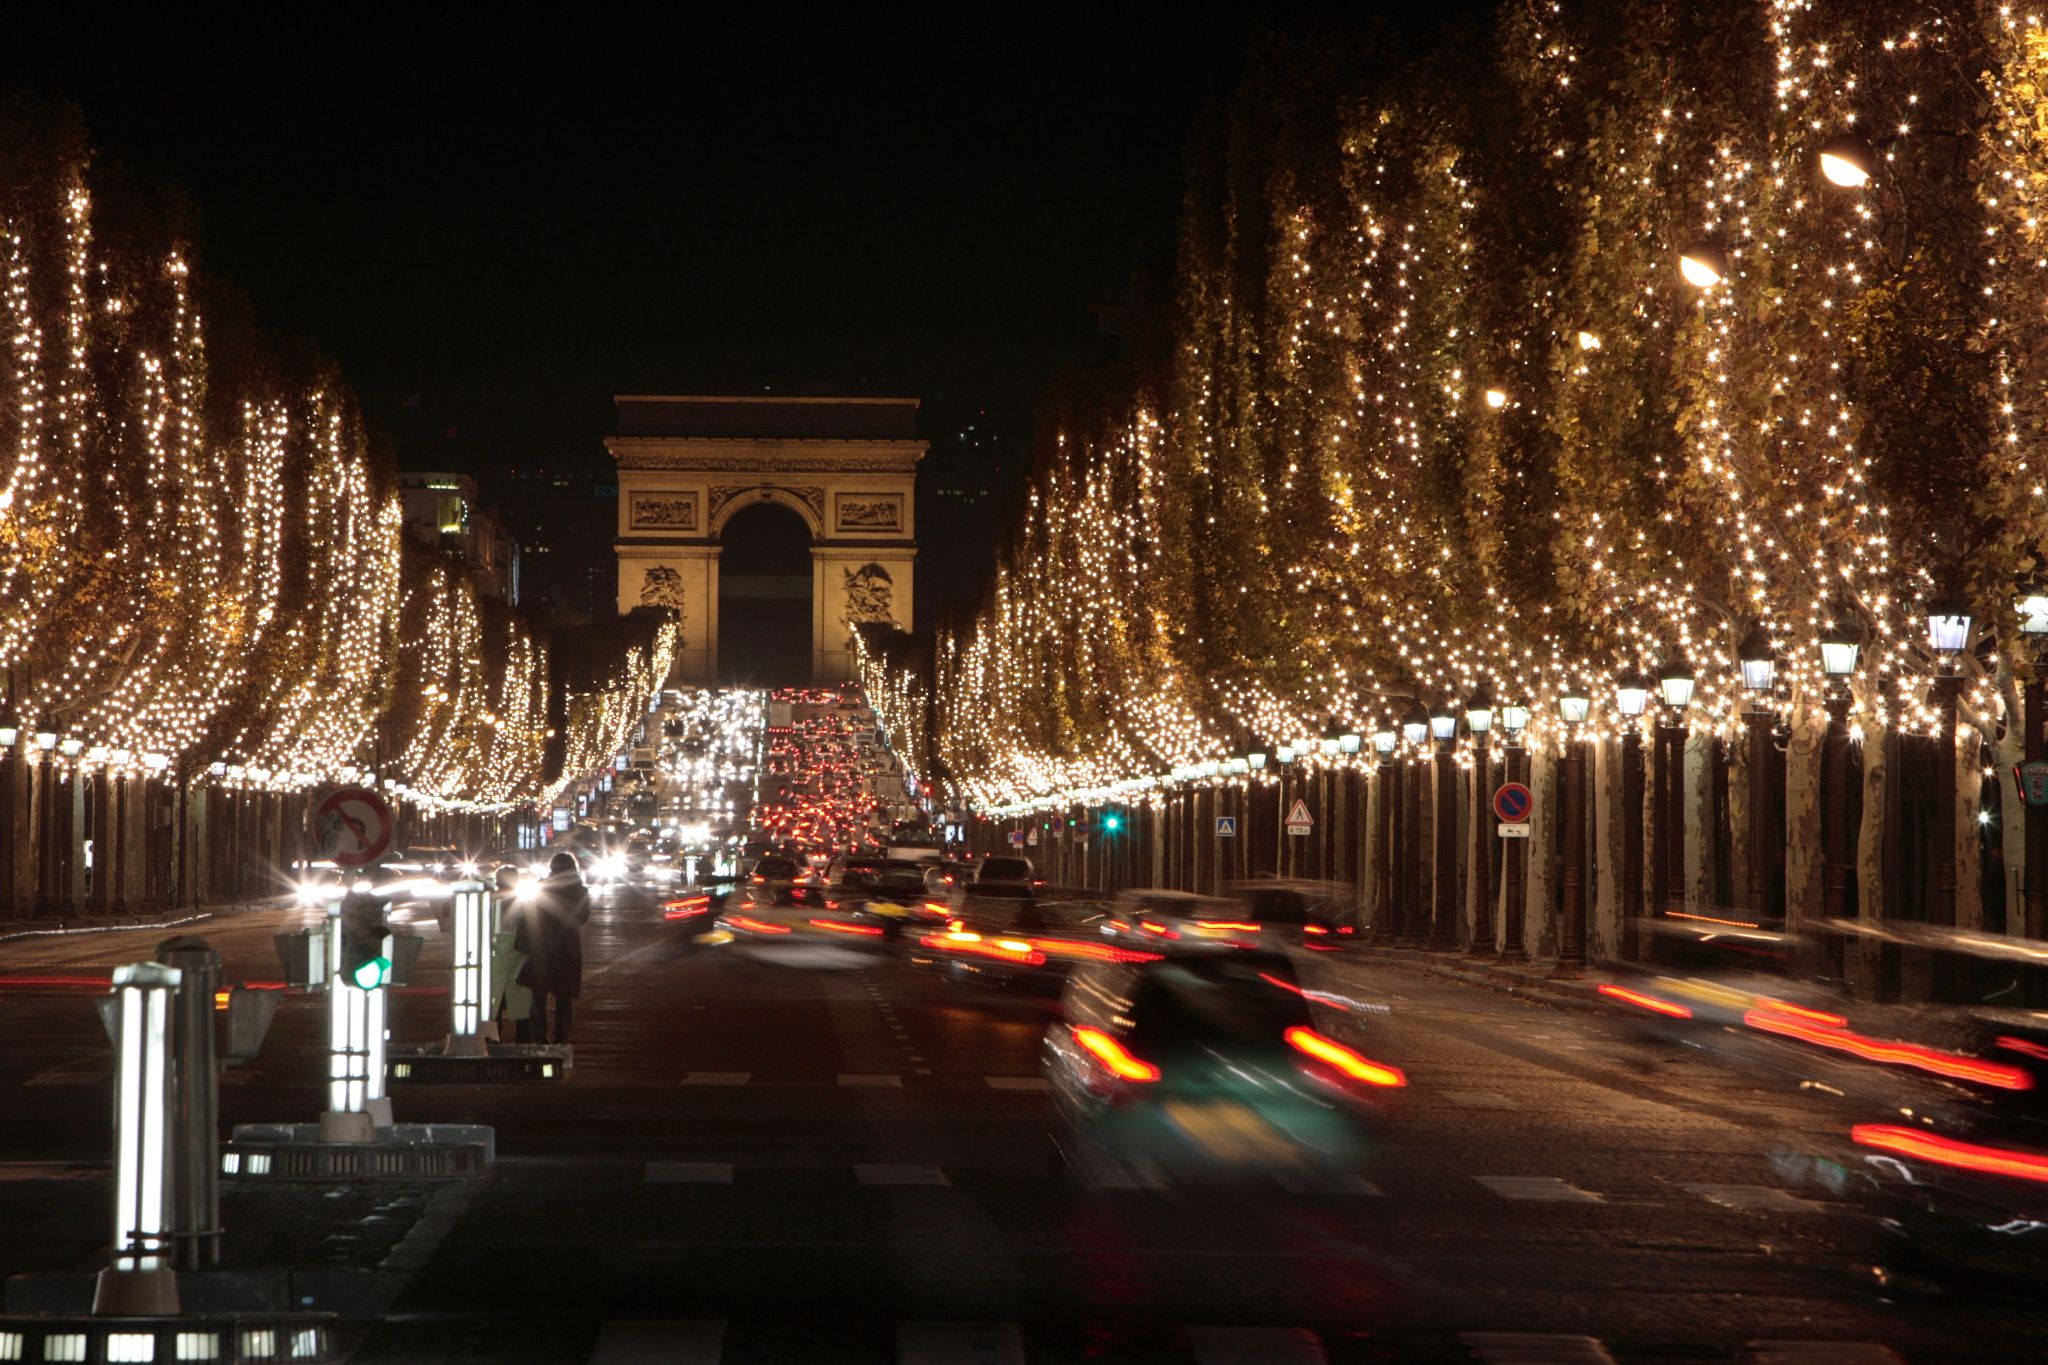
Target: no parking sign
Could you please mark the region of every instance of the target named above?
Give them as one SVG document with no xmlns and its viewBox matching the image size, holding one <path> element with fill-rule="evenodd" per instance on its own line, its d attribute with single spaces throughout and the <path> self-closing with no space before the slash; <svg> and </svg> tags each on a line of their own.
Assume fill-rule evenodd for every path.
<svg viewBox="0 0 2048 1365">
<path fill-rule="evenodd" d="M 1494 812 L 1499 820 L 1507 824 L 1519 824 L 1527 822 L 1533 809 L 1533 798 L 1530 789 L 1520 782 L 1506 782 L 1496 790 L 1493 800 Z"/>
</svg>

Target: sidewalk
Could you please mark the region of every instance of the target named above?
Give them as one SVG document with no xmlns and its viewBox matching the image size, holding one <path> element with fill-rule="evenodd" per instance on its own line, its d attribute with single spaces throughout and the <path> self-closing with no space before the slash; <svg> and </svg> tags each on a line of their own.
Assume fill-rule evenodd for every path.
<svg viewBox="0 0 2048 1365">
<path fill-rule="evenodd" d="M 1392 945 L 1366 944 L 1355 947 L 1339 961 L 1395 966 L 1476 987 L 1497 991 L 1533 1003 L 1599 1014 L 1624 1012 L 1597 994 L 1597 986 L 1607 976 L 1599 964 L 1590 964 L 1582 978 L 1558 979 L 1552 976 L 1553 964 L 1544 960 L 1509 964 L 1496 959 L 1469 957 L 1463 951 L 1444 952 Z"/>
<path fill-rule="evenodd" d="M 43 917 L 0 917 L 0 942 L 26 938 L 169 927 L 200 922 L 224 914 L 273 910 L 285 906 L 290 898 L 279 896 L 265 899 L 216 901 L 197 907 L 157 910 L 120 915 L 72 913 Z"/>
</svg>

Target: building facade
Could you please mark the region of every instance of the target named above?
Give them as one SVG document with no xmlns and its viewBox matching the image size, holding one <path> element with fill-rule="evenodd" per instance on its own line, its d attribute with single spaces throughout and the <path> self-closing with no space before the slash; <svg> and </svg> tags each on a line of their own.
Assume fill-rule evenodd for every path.
<svg viewBox="0 0 2048 1365">
<path fill-rule="evenodd" d="M 871 620 L 909 626 L 914 608 L 915 469 L 927 446 L 917 435 L 918 399 L 905 397 L 759 395 L 620 395 L 617 433 L 606 441 L 618 467 L 618 611 L 659 604 L 681 612 L 684 638 L 676 680 L 705 683 L 718 679 L 721 535 L 738 512 L 765 503 L 779 505 L 801 520 L 810 537 L 811 671 L 815 681 L 839 681 L 854 676 L 850 625 Z"/>
</svg>

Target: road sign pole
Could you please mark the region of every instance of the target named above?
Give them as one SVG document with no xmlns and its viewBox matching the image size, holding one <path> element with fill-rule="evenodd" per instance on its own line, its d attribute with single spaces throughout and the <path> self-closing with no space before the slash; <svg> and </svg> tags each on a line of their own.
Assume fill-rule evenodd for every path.
<svg viewBox="0 0 2048 1365">
<path fill-rule="evenodd" d="M 1492 891 L 1492 851 L 1496 836 L 1495 821 L 1487 795 L 1492 771 L 1487 734 L 1483 730 L 1474 735 L 1474 748 L 1471 881 L 1475 889 L 1476 912 L 1472 937 L 1468 950 L 1469 955 L 1478 958 L 1492 958 L 1496 953 L 1494 925 L 1496 906 Z"/>
</svg>

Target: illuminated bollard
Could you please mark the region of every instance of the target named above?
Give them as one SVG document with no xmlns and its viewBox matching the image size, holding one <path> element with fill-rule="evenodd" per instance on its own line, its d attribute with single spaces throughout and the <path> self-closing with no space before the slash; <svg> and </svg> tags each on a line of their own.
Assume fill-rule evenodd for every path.
<svg viewBox="0 0 2048 1365">
<path fill-rule="evenodd" d="M 452 1028 L 444 1049 L 447 1056 L 488 1056 L 488 1041 L 495 1031 L 495 1023 L 484 1018 L 490 997 L 492 977 L 493 895 L 482 882 L 462 881 L 453 887 Z"/>
<path fill-rule="evenodd" d="M 173 1084 L 173 1233 L 177 1269 L 199 1270 L 218 1265 L 221 1240 L 218 1175 L 218 1076 L 215 1040 L 215 995 L 220 983 L 222 958 L 203 939 L 179 935 L 158 945 L 157 961 L 182 973 L 172 1025 Z"/>
<path fill-rule="evenodd" d="M 169 1228 L 171 1171 L 170 1036 L 171 1011 L 182 978 L 179 969 L 147 961 L 114 968 L 113 1034 L 117 1050 L 115 1085 L 115 1194 L 110 1266 L 97 1276 L 93 1312 L 114 1315 L 176 1315 L 180 1306 Z"/>
</svg>

